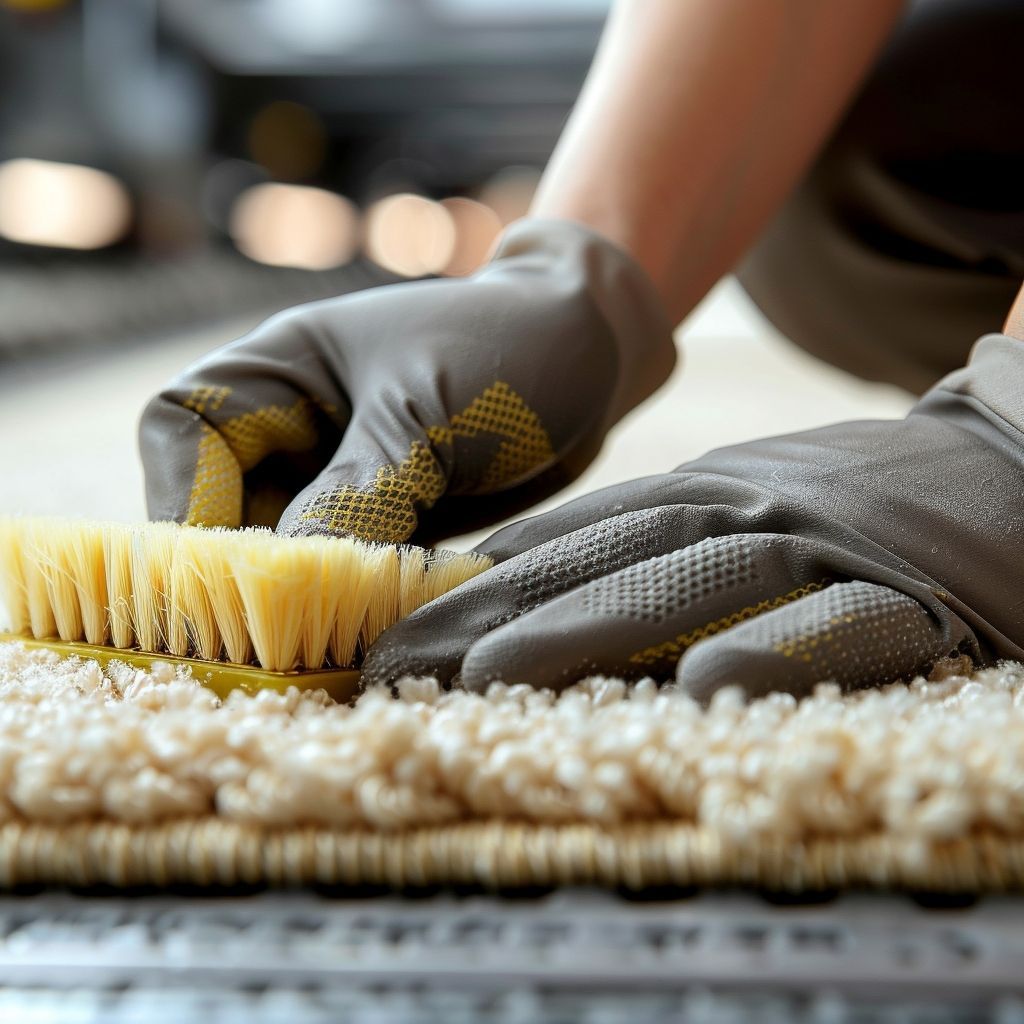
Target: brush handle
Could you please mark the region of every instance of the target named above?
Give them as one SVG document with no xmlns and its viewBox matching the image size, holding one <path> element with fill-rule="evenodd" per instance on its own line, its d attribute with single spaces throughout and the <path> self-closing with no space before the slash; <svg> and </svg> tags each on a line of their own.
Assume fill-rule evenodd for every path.
<svg viewBox="0 0 1024 1024">
<path fill-rule="evenodd" d="M 41 640 L 26 636 L 0 633 L 0 643 L 18 643 L 29 649 L 51 651 L 63 657 L 77 657 L 95 661 L 103 667 L 116 661 L 149 671 L 157 662 L 188 668 L 197 683 L 224 698 L 235 689 L 252 694 L 268 689 L 283 693 L 292 685 L 304 691 L 323 689 L 337 702 L 348 702 L 359 691 L 360 671 L 352 669 L 281 672 L 271 672 L 258 667 L 182 658 L 164 654 L 154 654 L 52 639 Z"/>
</svg>

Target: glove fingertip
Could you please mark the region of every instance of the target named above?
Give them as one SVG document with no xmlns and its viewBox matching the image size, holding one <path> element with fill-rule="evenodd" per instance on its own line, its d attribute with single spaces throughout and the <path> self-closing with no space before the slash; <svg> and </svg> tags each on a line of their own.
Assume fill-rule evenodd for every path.
<svg viewBox="0 0 1024 1024">
<path fill-rule="evenodd" d="M 727 687 L 738 686 L 747 697 L 760 696 L 772 689 L 784 688 L 785 684 L 791 681 L 775 662 L 771 653 L 740 646 L 723 634 L 700 641 L 684 653 L 677 664 L 676 680 L 685 693 L 703 706 L 707 706 L 718 691 Z"/>
</svg>

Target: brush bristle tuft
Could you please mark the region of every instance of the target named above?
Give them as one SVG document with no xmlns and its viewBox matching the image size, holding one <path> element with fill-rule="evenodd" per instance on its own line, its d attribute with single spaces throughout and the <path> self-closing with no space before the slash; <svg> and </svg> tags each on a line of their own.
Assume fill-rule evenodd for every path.
<svg viewBox="0 0 1024 1024">
<path fill-rule="evenodd" d="M 0 628 L 13 634 L 70 641 L 244 665 L 254 663 L 270 671 L 351 667 L 386 627 L 412 611 L 489 568 L 489 560 L 479 555 L 371 545 L 350 539 L 280 537 L 267 530 L 212 530 L 161 523 L 140 526 L 12 518 L 0 519 Z"/>
</svg>

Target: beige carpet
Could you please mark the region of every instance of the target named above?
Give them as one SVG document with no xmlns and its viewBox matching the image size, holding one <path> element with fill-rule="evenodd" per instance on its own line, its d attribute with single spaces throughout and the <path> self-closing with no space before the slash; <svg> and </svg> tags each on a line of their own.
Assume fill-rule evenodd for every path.
<svg viewBox="0 0 1024 1024">
<path fill-rule="evenodd" d="M 115 665 L 108 670 L 0 644 L 0 883 L 334 882 L 532 884 L 591 881 L 629 885 L 747 882 L 784 888 L 873 885 L 974 890 L 1024 885 L 1024 666 L 1009 664 L 968 677 L 950 664 L 927 679 L 843 697 L 828 685 L 800 704 L 780 694 L 745 706 L 733 692 L 723 692 L 706 712 L 675 690 L 593 679 L 556 698 L 549 693 L 494 686 L 486 697 L 440 692 L 433 681 L 406 681 L 398 697 L 369 691 L 352 707 L 332 704 L 320 695 L 235 694 L 225 702 L 169 668 L 148 674 Z"/>
</svg>

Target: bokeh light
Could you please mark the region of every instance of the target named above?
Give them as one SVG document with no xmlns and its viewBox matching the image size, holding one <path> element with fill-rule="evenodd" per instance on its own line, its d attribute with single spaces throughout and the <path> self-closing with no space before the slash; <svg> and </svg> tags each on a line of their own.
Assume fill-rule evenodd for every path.
<svg viewBox="0 0 1024 1024">
<path fill-rule="evenodd" d="M 375 263 L 399 275 L 410 277 L 441 273 L 451 263 L 456 250 L 456 226 L 452 214 L 442 204 L 411 193 L 399 193 L 380 200 L 372 205 L 367 213 L 366 232 L 366 253 Z"/>
<path fill-rule="evenodd" d="M 0 8 L 5 8 L 16 11 L 32 13 L 53 11 L 70 5 L 71 0 L 0 0 Z"/>
<path fill-rule="evenodd" d="M 276 183 L 257 184 L 243 192 L 231 210 L 229 230 L 239 250 L 252 259 L 267 264 L 314 270 L 328 269 L 349 262 L 356 253 L 359 242 L 359 216 L 353 204 L 339 195 L 317 188 Z"/>
<path fill-rule="evenodd" d="M 13 241 L 33 245 L 88 250 L 106 247 L 122 238 L 130 225 L 132 214 L 131 199 L 124 185 L 110 174 L 90 167 L 30 159 L 13 159 L 0 164 L 0 235 Z"/>
<path fill-rule="evenodd" d="M 502 222 L 494 210 L 480 202 L 461 197 L 444 199 L 441 204 L 452 218 L 456 233 L 453 255 L 442 271 L 447 276 L 462 276 L 473 272 L 485 262 L 497 237 L 502 230 Z"/>
<path fill-rule="evenodd" d="M 292 102 L 277 101 L 261 109 L 252 120 L 248 134 L 248 148 L 253 159 L 265 168 L 274 179 L 293 181 L 314 176 L 322 166 L 327 146 L 327 133 L 319 116 L 307 107 Z"/>
</svg>

